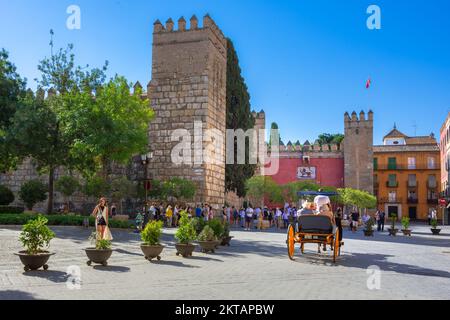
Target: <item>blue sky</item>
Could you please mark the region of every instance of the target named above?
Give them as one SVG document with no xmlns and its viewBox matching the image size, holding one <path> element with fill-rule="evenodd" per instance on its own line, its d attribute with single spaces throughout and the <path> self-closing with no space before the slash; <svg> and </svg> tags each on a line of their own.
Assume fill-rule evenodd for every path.
<svg viewBox="0 0 450 320">
<path fill-rule="evenodd" d="M 78 63 L 101 66 L 106 59 L 110 62 L 110 74 L 120 73 L 133 82 L 138 80 L 145 85 L 151 78 L 151 35 L 153 22 L 158 18 L 164 23 L 170 16 L 176 21 L 182 15 L 188 20 L 194 13 L 200 18 L 208 12 L 226 35 L 232 39 L 238 52 L 242 69 L 251 95 L 252 107 L 257 110 L 265 109 L 268 125 L 274 120 L 278 123 L 284 141 L 313 140 L 322 132 L 336 133 L 343 131 L 343 115 L 345 111 L 358 111 L 372 109 L 375 113 L 374 143 L 378 144 L 395 122 L 400 130 L 409 135 L 427 135 L 433 132 L 437 135 L 450 107 L 450 1 L 326 0 L 225 0 L 156 1 L 122 0 L 44 0 L 40 1 L 0 0 L 0 46 L 7 49 L 20 74 L 28 78 L 30 87 L 35 89 L 34 78 L 38 77 L 37 62 L 49 54 L 49 29 L 55 29 L 55 46 L 60 47 L 73 42 Z M 368 30 L 366 8 L 374 3 L 381 8 L 382 30 Z M 66 29 L 67 7 L 74 4 L 81 8 L 81 30 Z M 364 86 L 369 75 L 374 83 L 368 92 Z"/>
</svg>

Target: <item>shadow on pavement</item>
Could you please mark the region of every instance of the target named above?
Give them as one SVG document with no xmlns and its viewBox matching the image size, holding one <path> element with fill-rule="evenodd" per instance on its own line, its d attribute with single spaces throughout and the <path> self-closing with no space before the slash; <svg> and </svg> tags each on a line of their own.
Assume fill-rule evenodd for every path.
<svg viewBox="0 0 450 320">
<path fill-rule="evenodd" d="M 106 266 L 96 265 L 92 268 L 98 271 L 114 272 L 118 273 L 122 273 L 129 272 L 130 270 L 130 268 L 121 266 Z"/>
<path fill-rule="evenodd" d="M 135 256 L 139 256 L 143 257 L 143 254 L 141 253 L 137 253 L 122 249 L 115 249 L 112 251 L 122 254 L 131 255 Z"/>
<path fill-rule="evenodd" d="M 195 252 L 194 255 L 190 257 L 186 258 L 183 259 L 194 260 L 211 261 L 219 262 L 223 262 L 223 260 L 213 258 L 209 257 L 195 256 Z M 217 255 L 219 255 L 218 253 Z"/>
<path fill-rule="evenodd" d="M 200 268 L 200 266 L 195 266 L 182 263 L 183 262 L 173 261 L 161 260 L 159 261 L 152 261 L 151 264 L 154 265 L 171 266 L 175 267 L 192 268 Z"/>
<path fill-rule="evenodd" d="M 66 272 L 48 270 L 46 271 L 42 270 L 38 270 L 36 271 L 32 271 L 24 272 L 23 275 L 29 277 L 36 277 L 46 279 L 53 282 L 58 283 L 62 283 L 66 282 L 69 276 Z"/>
<path fill-rule="evenodd" d="M 415 265 L 404 264 L 388 261 L 388 258 L 395 256 L 379 254 L 373 254 L 353 253 L 344 255 L 338 258 L 336 264 L 332 263 L 332 258 L 321 255 L 314 255 L 312 252 L 304 255 L 298 254 L 295 258 L 294 262 L 301 263 L 319 264 L 334 267 L 343 267 L 367 269 L 370 266 L 378 266 L 383 271 L 387 271 L 406 274 L 435 277 L 450 278 L 450 272 L 443 270 L 438 270 L 415 266 Z"/>
<path fill-rule="evenodd" d="M 0 300 L 32 300 L 36 299 L 33 295 L 27 292 L 25 292 L 17 290 L 3 290 L 5 291 L 0 291 Z"/>
</svg>

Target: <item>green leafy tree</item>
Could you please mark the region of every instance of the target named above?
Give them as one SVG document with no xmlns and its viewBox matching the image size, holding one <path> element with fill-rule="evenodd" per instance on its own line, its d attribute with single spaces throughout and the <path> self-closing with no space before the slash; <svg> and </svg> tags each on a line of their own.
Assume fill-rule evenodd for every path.
<svg viewBox="0 0 450 320">
<path fill-rule="evenodd" d="M 279 127 L 277 123 L 275 122 L 274 121 L 271 125 L 271 132 L 269 142 L 269 146 L 272 146 L 272 141 L 274 137 L 272 135 L 272 131 L 277 131 L 278 133 L 279 146 L 281 146 L 285 144 L 282 141 L 281 137 L 279 133 Z"/>
<path fill-rule="evenodd" d="M 26 182 L 22 185 L 20 189 L 19 194 L 20 199 L 24 202 L 28 210 L 32 210 L 35 204 L 47 200 L 47 186 L 38 180 L 31 180 Z"/>
<path fill-rule="evenodd" d="M 16 151 L 23 157 L 28 157 L 32 158 L 39 172 L 48 174 L 48 191 L 49 195 L 47 213 L 52 213 L 53 209 L 54 174 L 57 167 L 68 163 L 70 143 L 69 139 L 63 133 L 57 115 L 51 108 L 48 100 L 44 100 L 29 94 L 23 101 L 22 105 L 18 109 L 13 118 L 10 128 L 10 137 L 7 142 L 15 147 Z"/>
<path fill-rule="evenodd" d="M 2 185 L 0 185 L 0 206 L 4 205 L 8 205 L 13 202 L 14 202 L 15 198 L 15 197 L 12 191 L 8 188 Z"/>
<path fill-rule="evenodd" d="M 95 175 L 86 179 L 85 183 L 82 189 L 83 193 L 88 196 L 91 197 L 99 198 L 105 196 L 110 193 L 111 187 L 111 186 L 106 179 L 102 176 Z"/>
<path fill-rule="evenodd" d="M 281 186 L 283 194 L 283 198 L 287 201 L 291 203 L 292 202 L 296 202 L 300 199 L 298 195 L 299 190 L 300 191 L 318 191 L 320 188 L 320 186 L 312 182 L 304 181 L 295 181 L 297 182 L 292 182 Z"/>
<path fill-rule="evenodd" d="M 227 129 L 231 129 L 236 130 L 241 129 L 245 132 L 249 129 L 254 129 L 255 121 L 251 112 L 250 97 L 247 86 L 242 76 L 237 53 L 231 40 L 227 39 L 228 46 L 227 47 L 228 52 L 227 61 L 227 76 L 226 99 L 226 123 Z M 245 164 L 237 164 L 237 160 L 233 164 L 226 165 L 226 173 L 225 182 L 227 191 L 236 191 L 237 195 L 241 197 L 245 196 L 245 181 L 249 178 L 253 176 L 256 169 L 256 164 L 249 164 L 248 157 L 249 146 L 247 144 L 246 149 L 247 158 Z M 234 159 L 236 160 L 237 154 L 237 140 L 235 140 L 235 152 Z"/>
<path fill-rule="evenodd" d="M 165 199 L 187 200 L 191 200 L 194 198 L 196 191 L 196 187 L 195 183 L 190 180 L 175 177 L 163 182 L 162 187 L 162 194 Z"/>
<path fill-rule="evenodd" d="M 344 205 L 355 206 L 360 209 L 371 209 L 376 208 L 377 204 L 377 198 L 369 193 L 368 192 L 350 188 L 346 188 L 342 189 L 338 189 L 339 196 L 340 200 Z"/>
<path fill-rule="evenodd" d="M 129 197 L 133 197 L 136 196 L 136 187 L 135 183 L 129 180 L 125 177 L 121 177 L 116 179 L 112 180 L 111 187 L 111 194 L 113 201 L 115 201 L 119 202 L 120 206 L 121 214 L 123 214 L 123 200 L 124 200 Z"/>
<path fill-rule="evenodd" d="M 95 98 L 88 96 L 84 93 L 80 95 L 68 97 L 69 102 L 74 101 L 78 108 L 67 110 L 66 117 L 70 119 L 76 118 L 77 122 L 72 127 L 72 135 L 79 137 L 73 146 L 72 153 L 79 163 L 85 164 L 91 162 L 89 168 L 93 166 L 107 178 L 109 165 L 113 162 L 124 164 L 128 163 L 133 155 L 145 153 L 148 143 L 148 125 L 154 115 L 153 111 L 149 107 L 149 101 L 142 99 L 140 88 L 130 95 L 130 86 L 124 77 L 116 76 L 97 91 Z M 83 103 L 86 99 L 90 103 Z"/>
<path fill-rule="evenodd" d="M 65 197 L 67 207 L 68 211 L 70 207 L 69 202 L 70 204 L 70 197 L 76 192 L 80 190 L 81 186 L 77 178 L 76 178 L 72 176 L 62 176 L 56 181 L 55 185 L 55 189 L 59 192 Z"/>
<path fill-rule="evenodd" d="M 249 179 L 246 183 L 247 195 L 253 204 L 263 206 L 265 200 L 276 203 L 283 202 L 283 195 L 281 187 L 269 176 L 256 176 Z"/>
<path fill-rule="evenodd" d="M 16 71 L 15 65 L 9 61 L 9 56 L 6 50 L 2 49 L 0 52 L 0 148 L 1 152 L 0 163 L 0 172 L 5 172 L 15 167 L 19 161 L 19 157 L 16 152 L 15 148 L 7 141 L 8 137 L 8 132 L 12 119 L 20 104 L 20 100 L 25 96 L 26 79 L 22 79 Z"/>
<path fill-rule="evenodd" d="M 344 135 L 342 134 L 333 134 L 326 133 L 319 135 L 319 136 L 317 140 L 320 145 L 326 145 L 335 144 L 340 145 L 342 142 L 344 138 Z"/>
</svg>

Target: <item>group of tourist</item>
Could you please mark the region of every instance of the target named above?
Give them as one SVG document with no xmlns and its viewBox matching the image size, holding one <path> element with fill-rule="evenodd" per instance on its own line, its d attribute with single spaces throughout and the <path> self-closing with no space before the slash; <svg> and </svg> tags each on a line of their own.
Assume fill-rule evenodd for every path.
<svg viewBox="0 0 450 320">
<path fill-rule="evenodd" d="M 250 206 L 245 208 L 227 207 L 223 207 L 222 212 L 223 219 L 232 225 L 244 228 L 244 230 L 249 231 L 253 228 L 261 229 L 274 227 L 278 229 L 286 229 L 290 223 L 296 223 L 299 216 L 311 214 L 322 214 L 327 215 L 334 221 L 334 216 L 329 205 L 330 204 L 320 205 L 306 201 L 299 210 L 295 205 L 286 204 L 283 208 L 278 207 L 270 208 L 266 206 L 262 207 L 255 207 Z"/>
<path fill-rule="evenodd" d="M 217 216 L 215 210 L 208 204 L 199 204 L 194 207 L 184 205 L 168 204 L 162 203 L 154 203 L 150 204 L 140 212 L 139 211 L 136 217 L 136 224 L 139 229 L 143 229 L 149 221 L 163 221 L 165 227 L 170 228 L 179 227 L 179 220 L 183 212 L 187 213 L 188 218 L 192 218 L 195 217 L 203 219 L 207 221 L 212 219 Z"/>
<path fill-rule="evenodd" d="M 343 217 L 344 220 L 348 221 L 349 229 L 354 233 L 358 230 L 358 226 L 360 225 L 361 221 L 363 225 L 367 225 L 372 218 L 366 211 L 360 219 L 360 214 L 358 210 L 351 210 L 353 211 L 349 214 L 344 214 Z M 382 210 L 377 210 L 375 215 L 374 217 L 378 232 L 384 232 L 384 228 L 386 219 L 386 215 L 384 211 Z"/>
</svg>

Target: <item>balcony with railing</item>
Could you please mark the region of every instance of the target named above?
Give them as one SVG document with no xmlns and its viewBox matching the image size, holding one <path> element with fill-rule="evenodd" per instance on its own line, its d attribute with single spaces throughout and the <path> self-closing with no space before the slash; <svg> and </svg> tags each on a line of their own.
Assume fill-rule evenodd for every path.
<svg viewBox="0 0 450 320">
<path fill-rule="evenodd" d="M 438 199 L 427 199 L 427 203 L 431 205 L 438 205 L 439 201 Z"/>
<path fill-rule="evenodd" d="M 383 197 L 379 198 L 379 203 L 390 203 L 395 204 L 402 203 L 402 198 L 396 197 L 395 198 L 389 197 Z"/>
<path fill-rule="evenodd" d="M 418 198 L 416 197 L 408 197 L 407 199 L 407 203 L 410 204 L 418 204 Z"/>
<path fill-rule="evenodd" d="M 378 164 L 376 168 L 373 169 L 376 171 L 380 171 L 399 170 L 439 170 L 439 167 L 436 165 L 431 166 L 423 165 L 414 165 L 416 166 L 410 165 L 398 165 L 400 164 L 392 165 L 382 165 Z"/>
</svg>

